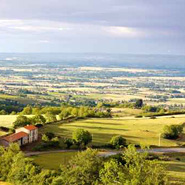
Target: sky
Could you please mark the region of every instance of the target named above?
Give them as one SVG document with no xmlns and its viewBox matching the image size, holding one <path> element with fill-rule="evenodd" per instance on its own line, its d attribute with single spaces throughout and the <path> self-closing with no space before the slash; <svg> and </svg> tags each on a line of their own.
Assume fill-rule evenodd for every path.
<svg viewBox="0 0 185 185">
<path fill-rule="evenodd" d="M 185 55 L 185 0 L 0 0 L 0 52 L 46 52 L 79 53 L 118 53 L 149 54 L 160 54 Z"/>
</svg>

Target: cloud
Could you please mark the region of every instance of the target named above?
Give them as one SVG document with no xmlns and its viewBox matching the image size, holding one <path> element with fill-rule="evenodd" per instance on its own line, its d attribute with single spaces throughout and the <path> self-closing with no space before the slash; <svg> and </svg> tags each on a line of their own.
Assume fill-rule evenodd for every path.
<svg viewBox="0 0 185 185">
<path fill-rule="evenodd" d="M 122 37 L 126 38 L 130 37 L 128 38 L 140 37 L 144 36 L 144 32 L 143 34 L 142 32 L 137 30 L 137 29 L 126 27 L 111 26 L 109 27 L 105 27 L 104 30 L 109 34 L 116 37 Z"/>
<path fill-rule="evenodd" d="M 97 48 L 99 43 L 106 45 L 109 39 L 112 43 L 122 46 L 124 43 L 132 48 L 137 47 L 140 52 L 141 46 L 136 42 L 141 42 L 142 38 L 143 50 L 144 53 L 146 47 L 153 49 L 157 46 L 163 52 L 164 48 L 166 51 L 170 50 L 173 54 L 173 50 L 177 51 L 185 49 L 185 23 L 184 21 L 185 13 L 184 9 L 185 5 L 185 0 L 100 0 L 33 0 L 29 1 L 21 0 L 0 0 L 0 42 L 7 43 L 8 39 L 15 42 L 20 42 L 20 39 L 25 44 L 33 40 L 35 43 L 41 40 L 47 40 L 51 42 L 46 45 L 50 45 L 56 42 L 56 47 L 59 48 L 59 42 L 65 45 L 71 45 L 71 48 L 79 43 L 84 43 L 84 46 L 80 46 L 82 50 L 86 50 L 87 46 L 91 48 Z M 92 46 L 88 46 L 88 45 L 92 38 Z M 30 47 L 28 43 L 26 47 Z"/>
</svg>

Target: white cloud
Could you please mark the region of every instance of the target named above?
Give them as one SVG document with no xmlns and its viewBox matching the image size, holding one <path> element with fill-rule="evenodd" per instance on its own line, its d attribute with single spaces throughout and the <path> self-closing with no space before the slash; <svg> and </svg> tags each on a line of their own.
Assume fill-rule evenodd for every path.
<svg viewBox="0 0 185 185">
<path fill-rule="evenodd" d="M 106 32 L 111 35 L 115 37 L 138 37 L 145 36 L 144 32 L 140 31 L 137 30 L 137 29 L 126 27 L 115 26 L 112 26 L 108 27 L 104 27 L 105 32 Z"/>
</svg>

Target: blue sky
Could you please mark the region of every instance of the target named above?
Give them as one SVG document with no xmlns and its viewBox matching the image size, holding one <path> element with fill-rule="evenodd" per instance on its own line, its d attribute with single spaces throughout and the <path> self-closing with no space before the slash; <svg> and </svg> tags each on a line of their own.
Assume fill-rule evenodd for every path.
<svg viewBox="0 0 185 185">
<path fill-rule="evenodd" d="M 147 54 L 180 54 L 185 55 L 185 4 L 185 0 L 0 0 L 0 52 L 64 52 L 79 53 L 87 52 L 104 53 L 124 53 Z"/>
</svg>

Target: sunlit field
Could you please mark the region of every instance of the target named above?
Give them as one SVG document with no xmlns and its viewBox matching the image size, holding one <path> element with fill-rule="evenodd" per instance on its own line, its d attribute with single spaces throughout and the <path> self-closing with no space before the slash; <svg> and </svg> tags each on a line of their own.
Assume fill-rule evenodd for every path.
<svg viewBox="0 0 185 185">
<path fill-rule="evenodd" d="M 156 119 L 143 118 L 125 117 L 120 118 L 100 119 L 91 119 L 81 120 L 69 123 L 57 124 L 51 124 L 44 126 L 41 130 L 42 133 L 47 132 L 54 132 L 56 135 L 69 138 L 72 136 L 72 133 L 75 129 L 80 128 L 90 131 L 93 136 L 93 145 L 103 145 L 107 144 L 114 135 L 121 135 L 126 138 L 128 143 L 131 143 L 147 145 L 154 145 L 159 146 L 159 137 L 162 132 L 165 125 L 176 124 L 180 124 L 185 122 L 185 116 L 183 117 L 178 117 L 174 118 L 170 117 L 160 117 Z M 185 140 L 184 135 L 178 140 L 173 140 L 161 139 L 161 146 L 176 146 L 184 144 Z"/>
</svg>

